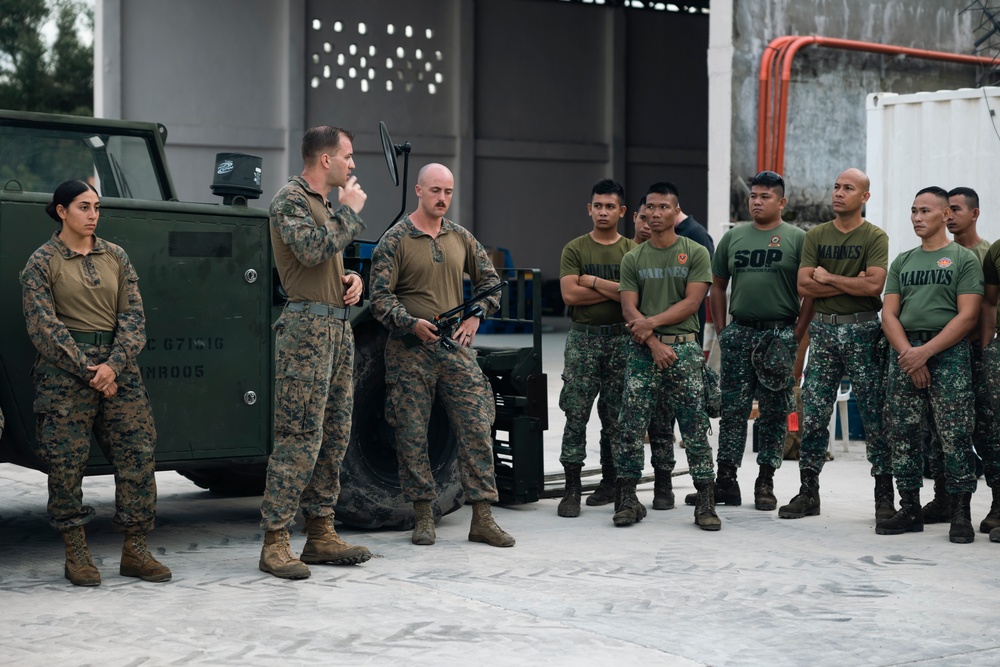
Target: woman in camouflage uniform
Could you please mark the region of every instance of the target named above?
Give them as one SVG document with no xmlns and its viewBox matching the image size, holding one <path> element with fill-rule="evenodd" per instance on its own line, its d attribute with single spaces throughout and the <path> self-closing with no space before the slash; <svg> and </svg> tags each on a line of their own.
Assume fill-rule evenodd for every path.
<svg viewBox="0 0 1000 667">
<path fill-rule="evenodd" d="M 150 406 L 135 359 L 145 344 L 145 320 L 135 272 L 122 248 L 95 237 L 101 202 L 94 187 L 82 181 L 66 181 L 57 188 L 46 210 L 61 228 L 30 257 L 20 277 L 23 291 L 23 306 L 28 334 L 39 353 L 32 372 L 36 392 L 35 407 L 37 452 L 48 465 L 49 511 L 51 525 L 62 533 L 66 546 L 65 576 L 75 585 L 96 586 L 101 580 L 86 543 L 83 526 L 94 517 L 94 509 L 82 503 L 82 482 L 93 435 L 115 471 L 116 491 L 115 527 L 126 535 L 119 574 L 149 581 L 168 581 L 172 573 L 149 553 L 145 541 L 155 519 L 154 451 L 156 435 Z"/>
</svg>

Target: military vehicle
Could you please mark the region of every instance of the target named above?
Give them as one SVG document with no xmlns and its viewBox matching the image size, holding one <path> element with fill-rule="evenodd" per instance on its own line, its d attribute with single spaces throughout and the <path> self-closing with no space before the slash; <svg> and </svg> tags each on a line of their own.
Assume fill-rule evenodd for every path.
<svg viewBox="0 0 1000 667">
<path fill-rule="evenodd" d="M 7 419 L 0 446 L 0 460 L 44 471 L 46 466 L 35 454 L 33 391 L 29 373 L 36 353 L 25 331 L 18 275 L 30 254 L 56 230 L 43 210 L 57 184 L 69 179 L 90 179 L 103 197 L 98 235 L 124 247 L 139 274 L 147 324 L 147 345 L 138 360 L 151 401 L 158 432 L 157 470 L 176 470 L 202 487 L 221 493 L 260 493 L 272 440 L 273 338 L 270 326 L 285 303 L 270 247 L 266 211 L 249 207 L 246 200 L 259 196 L 260 168 L 251 168 L 249 181 L 235 178 L 241 156 L 219 155 L 212 190 L 224 198 L 222 204 L 179 203 L 170 175 L 164 149 L 168 130 L 160 124 L 0 111 L 0 372 L 0 406 Z M 531 332 L 518 347 L 480 348 L 480 363 L 493 385 L 497 403 L 494 450 L 501 503 L 535 502 L 543 491 L 542 434 L 547 427 L 545 377 L 541 371 L 541 281 L 537 270 L 499 269 L 510 288 L 502 295 L 503 309 L 490 326 Z M 342 488 L 337 519 L 364 528 L 413 526 L 412 509 L 400 493 L 392 430 L 383 419 L 385 331 L 364 306 L 351 309 L 356 341 L 353 427 L 341 477 Z M 456 462 L 456 443 L 442 409 L 436 406 L 428 434 L 442 513 L 455 510 L 464 502 Z M 374 242 L 359 241 L 347 249 L 345 263 L 366 275 Z M 94 443 L 86 473 L 109 474 L 110 466 Z M 393 176 L 398 148 L 383 131 L 383 143 Z"/>
</svg>

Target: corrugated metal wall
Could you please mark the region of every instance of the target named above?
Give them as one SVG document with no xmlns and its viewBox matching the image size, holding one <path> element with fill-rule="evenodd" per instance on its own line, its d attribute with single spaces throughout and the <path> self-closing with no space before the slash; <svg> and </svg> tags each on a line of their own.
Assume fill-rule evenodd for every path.
<svg viewBox="0 0 1000 667">
<path fill-rule="evenodd" d="M 1000 87 L 902 95 L 881 92 L 867 97 L 867 169 L 872 178 L 871 197 L 866 207 L 867 218 L 885 229 L 890 235 L 890 261 L 900 252 L 920 244 L 910 225 L 910 210 L 916 191 L 934 184 L 947 189 L 961 186 L 971 187 L 979 193 L 981 214 L 977 228 L 981 236 L 991 241 L 1000 240 L 1000 191 L 996 187 L 1000 156 L 1000 120 L 990 110 L 1000 110 Z"/>
</svg>

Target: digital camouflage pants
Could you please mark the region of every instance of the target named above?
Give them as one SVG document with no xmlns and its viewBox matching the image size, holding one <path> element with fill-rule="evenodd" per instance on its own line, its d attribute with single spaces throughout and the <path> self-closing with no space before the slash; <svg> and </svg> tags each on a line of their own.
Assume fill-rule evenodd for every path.
<svg viewBox="0 0 1000 667">
<path fill-rule="evenodd" d="M 893 473 L 900 491 L 920 489 L 923 481 L 923 457 L 921 432 L 926 415 L 930 414 L 937 429 L 944 457 L 944 473 L 948 493 L 974 492 L 976 488 L 975 464 L 971 437 L 974 426 L 973 403 L 970 375 L 970 359 L 968 342 L 964 340 L 954 346 L 935 355 L 926 363 L 931 376 L 930 387 L 918 389 L 897 363 L 898 354 L 894 349 L 890 350 L 887 371 L 886 427 L 893 453 Z M 911 346 L 924 345 L 921 341 L 910 339 Z"/>
<path fill-rule="evenodd" d="M 702 375 L 703 354 L 699 343 L 691 342 L 671 345 L 678 358 L 669 368 L 661 370 L 656 367 L 648 346 L 629 343 L 623 398 L 619 420 L 621 436 L 615 455 L 615 463 L 619 477 L 626 479 L 640 479 L 644 463 L 644 434 L 649 426 L 654 409 L 659 404 L 672 410 L 680 426 L 691 476 L 696 481 L 714 480 L 712 453 L 707 437 L 709 421 L 704 405 L 704 389 Z"/>
<path fill-rule="evenodd" d="M 982 352 L 979 369 L 973 356 L 973 390 L 977 398 L 977 408 L 974 441 L 977 451 L 983 460 L 985 481 L 992 488 L 997 488 L 1000 483 L 1000 424 L 996 421 L 1000 413 L 1000 337 L 990 342 Z M 979 397 L 984 394 L 987 398 L 986 410 L 979 411 Z M 979 420 L 988 420 L 988 427 Z"/>
<path fill-rule="evenodd" d="M 618 416 L 620 409 L 627 346 L 630 339 L 629 335 L 604 336 L 571 330 L 567 336 L 564 354 L 563 384 L 559 399 L 559 407 L 565 413 L 566 421 L 563 433 L 560 462 L 565 465 L 582 465 L 586 457 L 586 429 L 595 398 L 598 397 L 597 410 L 601 424 L 600 445 L 600 462 L 602 466 L 613 465 L 613 447 L 618 438 Z"/>
<path fill-rule="evenodd" d="M 987 355 L 994 356 L 994 371 L 999 370 L 1000 356 L 994 340 L 984 352 L 978 341 L 970 342 L 971 374 L 971 385 L 974 397 L 974 425 L 972 438 L 976 451 L 983 460 L 986 483 L 993 488 L 1000 480 L 1000 430 L 995 422 L 996 413 L 991 400 L 991 379 L 999 376 L 992 374 L 987 364 Z M 944 473 L 944 457 L 939 436 L 933 421 L 929 419 L 928 426 L 931 432 L 930 455 L 930 469 L 932 478 L 942 477 Z"/>
<path fill-rule="evenodd" d="M 653 409 L 647 432 L 649 438 L 651 454 L 651 465 L 656 470 L 668 472 L 673 472 L 676 462 L 674 451 L 674 423 L 675 419 L 673 409 L 661 396 Z"/>
<path fill-rule="evenodd" d="M 758 464 L 779 468 L 782 462 L 789 414 L 794 410 L 794 361 L 797 349 L 794 328 L 790 326 L 777 329 L 760 329 L 739 325 L 734 322 L 725 327 L 718 337 L 721 354 L 721 378 L 722 408 L 717 463 L 740 467 L 746 447 L 748 423 L 754 398 L 758 400 Z M 757 370 L 752 362 L 754 349 L 772 336 L 777 336 L 778 341 L 788 350 L 787 366 L 769 369 L 768 376 L 787 378 L 787 385 L 779 390 L 772 390 L 760 381 Z"/>
<path fill-rule="evenodd" d="M 386 420 L 394 428 L 401 486 L 408 500 L 435 500 L 436 487 L 430 463 L 427 437 L 431 411 L 436 395 L 442 402 L 458 444 L 458 463 L 467 502 L 496 502 L 498 498 L 494 470 L 492 430 L 496 407 L 494 394 L 487 378 L 477 363 L 475 350 L 460 346 L 450 350 L 439 343 L 423 344 L 408 348 L 402 339 L 389 339 L 386 348 Z"/>
<path fill-rule="evenodd" d="M 849 376 L 866 434 L 867 456 L 873 476 L 893 473 L 892 454 L 883 430 L 884 378 L 884 342 L 880 321 L 876 320 L 854 324 L 829 324 L 813 321 L 809 327 L 810 343 L 809 354 L 802 394 L 804 407 L 804 415 L 799 468 L 818 473 L 822 470 L 830 440 L 829 425 L 838 389 L 844 376 Z"/>
<path fill-rule="evenodd" d="M 268 465 L 265 490 L 261 508 L 261 528 L 271 532 L 291 526 L 299 506 L 307 518 L 332 516 L 340 490 L 340 468 L 349 442 L 353 405 L 353 372 L 354 338 L 349 322 L 307 312 L 290 312 L 285 310 L 275 324 L 274 442 Z"/>
<path fill-rule="evenodd" d="M 118 389 L 113 397 L 105 398 L 82 380 L 40 357 L 34 367 L 36 438 L 39 456 L 48 466 L 48 510 L 51 525 L 60 532 L 84 525 L 94 517 L 94 508 L 83 504 L 82 481 L 93 437 L 114 469 L 116 510 L 113 523 L 116 530 L 126 533 L 147 533 L 154 528 L 156 503 L 155 458 L 156 432 L 150 404 L 137 366 L 132 359 L 116 378 Z M 80 343 L 81 350 L 92 360 L 105 360 L 111 352 L 111 345 L 97 346 Z"/>
</svg>

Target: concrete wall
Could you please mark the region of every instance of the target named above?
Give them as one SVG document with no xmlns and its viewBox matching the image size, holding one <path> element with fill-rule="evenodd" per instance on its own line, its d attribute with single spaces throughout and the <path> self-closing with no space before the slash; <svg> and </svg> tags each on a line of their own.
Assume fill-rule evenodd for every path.
<svg viewBox="0 0 1000 667">
<path fill-rule="evenodd" d="M 877 91 L 904 93 L 974 86 L 978 72 L 974 67 L 813 47 L 800 50 L 792 68 L 784 175 L 788 184 L 789 212 L 799 221 L 821 221 L 832 217 L 829 201 L 833 179 L 846 166 L 865 166 L 865 95 Z M 962 0 L 733 0 L 731 96 L 732 103 L 731 190 L 739 200 L 742 196 L 734 181 L 740 177 L 747 181 L 756 173 L 758 80 L 760 57 L 770 40 L 781 35 L 817 35 L 957 53 L 971 53 L 977 16 L 959 13 L 968 3 Z M 745 202 L 735 215 L 746 220 Z M 871 174 L 873 182 L 881 175 Z"/>
<path fill-rule="evenodd" d="M 188 201 L 219 202 L 210 192 L 215 153 L 234 150 L 258 155 L 264 159 L 263 183 L 264 195 L 255 205 L 265 208 L 269 198 L 286 180 L 290 166 L 295 174 L 301 167 L 297 149 L 302 133 L 302 100 L 304 96 L 302 42 L 305 27 L 302 1 L 244 0 L 237 2 L 159 2 L 155 0 L 99 0 L 96 5 L 95 36 L 95 115 L 100 117 L 148 120 L 162 123 L 168 128 L 168 159 L 177 191 Z M 296 147 L 289 156 L 288 143 Z"/>
<path fill-rule="evenodd" d="M 571 238 L 591 229 L 585 208 L 592 183 L 609 176 L 625 183 L 630 211 L 651 181 L 671 180 L 681 188 L 684 210 L 704 222 L 707 214 L 707 66 L 708 16 L 539 0 L 370 0 L 363 2 L 312 0 L 171 0 L 98 0 L 95 42 L 96 110 L 100 116 L 155 120 L 168 126 L 168 154 L 178 192 L 184 200 L 215 201 L 209 189 L 215 152 L 243 151 L 264 157 L 264 192 L 257 205 L 263 207 L 288 176 L 301 170 L 298 149 L 304 127 L 322 123 L 346 127 L 354 131 L 357 174 L 370 198 L 363 213 L 373 239 L 399 212 L 401 191 L 389 182 L 377 132 L 378 121 L 384 119 L 396 144 L 409 140 L 413 146 L 407 212 L 416 205 L 412 190 L 418 168 L 431 161 L 445 162 L 456 173 L 457 194 L 451 214 L 487 244 L 510 248 L 516 265 L 540 267 L 548 279 L 557 277 L 560 249 Z"/>
</svg>

